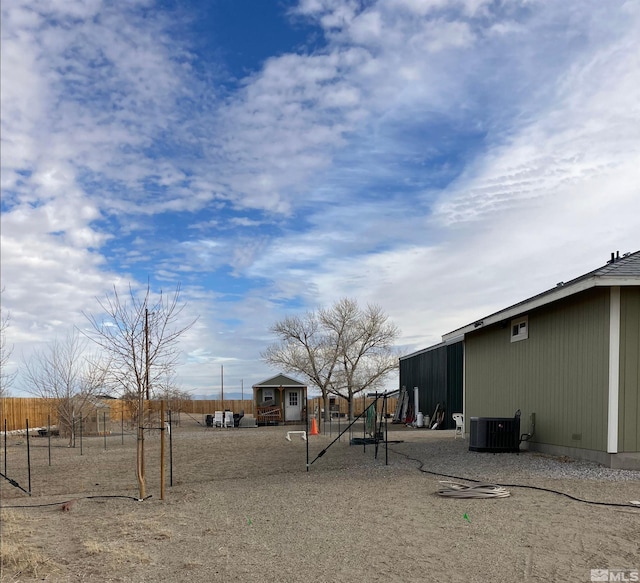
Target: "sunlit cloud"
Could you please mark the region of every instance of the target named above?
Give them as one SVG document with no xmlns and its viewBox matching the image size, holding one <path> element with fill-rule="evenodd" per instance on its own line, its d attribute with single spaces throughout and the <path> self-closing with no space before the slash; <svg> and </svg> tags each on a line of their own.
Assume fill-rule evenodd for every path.
<svg viewBox="0 0 640 583">
<path fill-rule="evenodd" d="M 117 287 L 147 283 L 159 288 L 181 283 L 189 315 L 200 319 L 184 339 L 179 379 L 187 389 L 206 393 L 217 384 L 222 363 L 232 386 L 269 376 L 258 354 L 270 340 L 269 325 L 280 317 L 348 296 L 380 304 L 400 327 L 407 352 L 437 341 L 443 333 L 604 263 L 611 250 L 637 251 L 640 222 L 637 170 L 640 159 L 640 52 L 640 9 L 630 2 L 491 2 L 487 0 L 397 0 L 360 3 L 347 0 L 306 0 L 272 8 L 300 35 L 284 49 L 262 50 L 253 67 L 233 69 L 220 38 L 195 26 L 214 5 L 196 3 L 174 8 L 144 0 L 123 3 L 10 0 L 2 4 L 1 99 L 2 304 L 12 314 L 11 340 L 19 356 L 85 322 L 83 314 L 97 310 L 96 298 Z"/>
</svg>

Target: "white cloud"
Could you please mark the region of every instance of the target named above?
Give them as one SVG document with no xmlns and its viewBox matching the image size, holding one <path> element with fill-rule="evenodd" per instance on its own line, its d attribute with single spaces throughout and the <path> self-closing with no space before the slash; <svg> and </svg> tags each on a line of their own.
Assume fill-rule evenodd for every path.
<svg viewBox="0 0 640 583">
<path fill-rule="evenodd" d="M 226 92 L 198 74 L 187 43 L 153 3 L 52 2 L 2 3 L 2 278 L 16 345 L 50 338 L 67 325 L 82 323 L 82 314 L 111 284 L 135 280 L 138 266 L 152 265 L 163 282 L 185 277 L 191 312 L 203 315 L 184 343 L 196 368 L 185 362 L 180 374 L 192 386 L 215 385 L 221 361 L 234 377 L 262 368 L 257 355 L 268 339 L 268 325 L 287 311 L 330 302 L 343 294 L 382 304 L 403 330 L 406 344 L 416 348 L 465 323 L 602 264 L 611 250 L 635 250 L 640 230 L 637 185 L 640 133 L 639 13 L 635 3 L 564 3 L 421 0 L 364 3 L 338 0 L 304 0 L 294 13 L 321 26 L 327 42 L 312 53 L 291 53 L 267 59 L 263 68 L 240 82 L 240 89 Z M 225 269 L 254 285 L 248 295 L 231 283 L 223 294 L 207 290 L 203 281 Z M 101 254 L 107 241 L 127 272 L 117 273 Z M 191 224 L 172 232 L 171 218 L 193 213 Z"/>
<path fill-rule="evenodd" d="M 344 294 L 383 304 L 403 330 L 405 341 L 415 349 L 438 341 L 440 335 L 503 307 L 554 286 L 557 281 L 569 279 L 605 263 L 611 250 L 636 251 L 640 226 L 640 201 L 637 190 L 637 169 L 640 163 L 640 65 L 633 32 L 638 26 L 631 26 L 628 33 L 605 45 L 595 44 L 571 61 L 570 67 L 547 86 L 545 100 L 532 102 L 529 114 L 508 127 L 509 135 L 485 151 L 453 184 L 439 193 L 431 215 L 407 216 L 402 223 L 406 230 L 405 243 L 377 252 L 359 248 L 356 241 L 363 238 L 363 225 L 377 226 L 373 218 L 350 213 L 345 203 L 335 210 L 353 219 L 353 230 L 343 231 L 347 221 L 333 220 L 331 212 L 321 211 L 330 232 L 323 237 L 320 226 L 304 235 L 297 234 L 281 241 L 261 258 L 262 272 L 285 270 L 289 282 L 295 272 L 303 284 L 290 286 L 291 293 L 304 293 L 298 288 L 306 287 L 309 299 L 323 305 Z M 382 223 L 368 241 L 371 249 L 384 240 L 382 221 L 390 215 L 384 204 L 377 203 Z M 317 260 L 311 268 L 304 268 L 304 260 L 312 257 L 307 251 L 307 242 Z M 337 252 L 336 232 L 343 232 L 343 252 Z M 410 199 L 405 212 L 421 211 Z M 356 239 L 345 244 L 350 234 Z M 392 201 L 400 209 L 402 201 Z M 434 196 L 428 192 L 425 203 Z"/>
</svg>

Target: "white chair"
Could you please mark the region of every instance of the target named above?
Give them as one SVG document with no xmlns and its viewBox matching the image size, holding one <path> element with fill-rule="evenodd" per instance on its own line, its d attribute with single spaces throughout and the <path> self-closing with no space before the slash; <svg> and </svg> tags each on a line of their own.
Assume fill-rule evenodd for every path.
<svg viewBox="0 0 640 583">
<path fill-rule="evenodd" d="M 214 426 L 217 427 L 222 427 L 224 423 L 224 412 L 222 411 L 215 411 L 214 420 Z"/>
<path fill-rule="evenodd" d="M 234 426 L 233 413 L 232 411 L 225 411 L 224 414 L 224 425 L 222 425 L 226 428 L 233 428 Z"/>
<path fill-rule="evenodd" d="M 454 437 L 456 440 L 459 434 L 464 440 L 464 419 L 463 414 L 459 413 L 454 413 L 452 416 L 456 424 Z"/>
</svg>

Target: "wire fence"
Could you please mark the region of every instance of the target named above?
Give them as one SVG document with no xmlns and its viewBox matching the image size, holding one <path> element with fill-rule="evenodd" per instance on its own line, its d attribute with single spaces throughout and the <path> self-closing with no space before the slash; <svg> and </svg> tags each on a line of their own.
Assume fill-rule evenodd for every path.
<svg viewBox="0 0 640 583">
<path fill-rule="evenodd" d="M 320 424 L 320 434 L 310 433 L 307 422 L 277 427 L 242 428 L 210 428 L 199 422 L 197 416 L 185 417 L 180 426 L 167 425 L 174 414 L 167 411 L 164 423 L 154 417 L 145 430 L 146 492 L 157 498 L 165 488 L 157 484 L 166 482 L 167 487 L 208 482 L 236 477 L 251 477 L 258 479 L 267 475 L 309 471 L 309 460 L 324 454 L 324 450 L 331 446 L 331 455 L 322 457 L 321 467 L 341 465 L 340 456 L 335 458 L 336 441 L 339 448 L 348 448 L 354 438 L 365 435 L 364 423 L 357 423 L 340 441 L 339 432 L 347 429 L 348 422 Z M 114 427 L 110 435 L 90 436 L 84 434 L 84 427 L 80 423 L 73 444 L 63 437 L 36 431 L 17 434 L 4 433 L 1 439 L 0 480 L 0 498 L 5 502 L 27 497 L 60 496 L 71 498 L 96 498 L 100 496 L 137 496 L 136 467 L 136 431 Z M 285 439 L 291 429 L 294 434 L 293 439 Z M 366 449 L 373 456 L 373 448 Z M 160 435 L 164 432 L 164 444 Z M 305 434 L 304 440 L 297 434 Z"/>
<path fill-rule="evenodd" d="M 321 399 L 308 400 L 305 409 L 310 415 L 284 427 L 268 427 L 257 431 L 233 429 L 211 431 L 204 418 L 207 412 L 223 406 L 249 409 L 250 402 L 219 401 L 201 402 L 190 413 L 165 410 L 164 419 L 161 412 L 161 402 L 146 402 L 144 425 L 148 468 L 152 476 L 168 474 L 169 487 L 174 484 L 174 437 L 178 436 L 179 481 L 207 481 L 247 471 L 247 466 L 264 473 L 297 471 L 303 463 L 302 451 L 295 453 L 302 445 L 306 446 L 306 467 L 308 472 L 310 455 L 320 457 L 348 431 L 349 435 L 342 440 L 343 446 L 358 440 L 359 444 L 369 443 L 368 436 L 376 435 L 375 424 L 382 424 L 384 410 L 375 398 L 359 399 L 356 416 L 371 413 L 372 428 L 361 420 L 355 427 L 337 407 L 328 420 L 320 419 L 323 403 Z M 25 495 L 64 495 L 70 492 L 81 493 L 89 496 L 115 492 L 119 495 L 130 494 L 135 487 L 134 475 L 137 428 L 125 421 L 125 409 L 120 409 L 120 417 L 104 411 L 94 417 L 77 418 L 71 434 L 67 439 L 54 425 L 54 418 L 42 401 L 29 399 L 11 410 L 24 412 L 26 405 L 32 405 L 32 410 L 42 415 L 47 412 L 46 420 L 41 418 L 35 423 L 27 417 L 19 424 L 28 430 L 9 431 L 9 418 L 0 419 L 0 446 L 2 451 L 0 478 L 4 485 L 8 481 L 14 488 L 3 489 L 2 499 Z M 304 435 L 303 444 L 294 445 L 282 438 L 290 433 Z M 236 464 L 243 447 L 249 463 Z M 308 436 L 323 435 L 324 439 L 314 438 L 314 446 L 310 453 Z M 166 472 L 160 468 L 157 459 L 167 464 Z M 167 442 L 168 452 L 164 454 L 163 438 Z"/>
<path fill-rule="evenodd" d="M 6 420 L 6 431 L 17 431 L 25 429 L 25 420 L 29 419 L 30 428 L 44 428 L 49 423 L 53 427 L 59 424 L 56 399 L 6 397 L 0 400 L 0 420 Z M 123 421 L 129 428 L 136 417 L 136 402 L 118 399 L 101 399 L 94 404 L 95 411 L 84 414 L 86 435 L 91 434 L 88 417 L 92 417 L 95 428 L 95 434 L 100 435 L 105 432 L 116 430 Z M 212 414 L 216 411 L 232 411 L 236 413 L 243 411 L 246 416 L 255 416 L 256 406 L 252 399 L 236 400 L 193 400 L 180 400 L 178 404 L 167 400 L 167 408 L 172 410 L 176 416 L 182 413 L 198 416 Z M 348 403 L 344 398 L 332 398 L 329 407 L 332 418 L 340 417 L 346 418 L 349 412 Z M 353 403 L 353 414 L 358 417 L 371 403 L 373 398 L 355 396 Z M 317 415 L 324 410 L 324 400 L 316 396 L 308 401 L 310 415 Z M 160 400 L 145 401 L 145 410 L 158 413 L 160 407 Z M 388 400 L 389 411 L 394 412 L 398 399 L 391 396 Z M 101 428 L 101 422 L 105 414 L 111 428 Z M 5 431 L 4 425 L 0 430 Z"/>
</svg>

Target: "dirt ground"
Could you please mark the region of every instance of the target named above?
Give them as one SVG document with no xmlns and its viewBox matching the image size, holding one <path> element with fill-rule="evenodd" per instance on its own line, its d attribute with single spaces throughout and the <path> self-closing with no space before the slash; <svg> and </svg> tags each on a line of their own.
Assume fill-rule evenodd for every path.
<svg viewBox="0 0 640 583">
<path fill-rule="evenodd" d="M 296 434 L 285 440 L 286 431 L 300 428 L 207 429 L 187 418 L 172 434 L 172 469 L 166 440 L 166 500 L 160 500 L 159 435 L 148 435 L 145 455 L 148 499 L 139 503 L 135 471 L 135 435 L 104 438 L 83 438 L 83 448 L 67 448 L 65 440 L 52 438 L 50 466 L 48 438 L 30 438 L 31 498 L 5 480 L 0 480 L 2 581 L 118 582 L 243 581 L 286 583 L 425 581 L 480 582 L 591 582 L 591 569 L 640 569 L 640 509 L 621 506 L 590 505 L 542 490 L 509 488 L 510 498 L 454 499 L 437 496 L 441 477 L 423 472 L 429 469 L 491 482 L 546 487 L 589 500 L 621 504 L 640 499 L 640 474 L 620 480 L 549 474 L 549 467 L 571 464 L 570 460 L 550 460 L 536 454 L 483 454 L 468 451 L 468 442 L 454 438 L 453 432 L 416 430 L 390 425 L 388 459 L 381 445 L 376 460 L 374 446 L 350 445 L 348 435 L 326 450 L 338 433 L 310 436 L 307 443 Z M 6 464 L 8 477 L 27 488 L 25 436 L 8 438 Z M 62 502 L 75 500 L 68 512 L 61 511 Z M 311 463 L 307 472 L 307 444 Z"/>
</svg>

